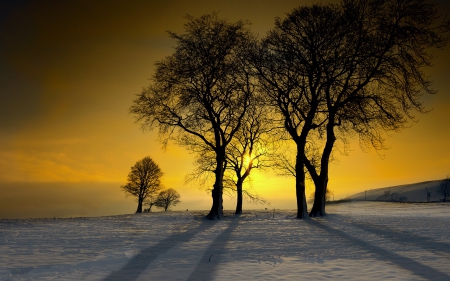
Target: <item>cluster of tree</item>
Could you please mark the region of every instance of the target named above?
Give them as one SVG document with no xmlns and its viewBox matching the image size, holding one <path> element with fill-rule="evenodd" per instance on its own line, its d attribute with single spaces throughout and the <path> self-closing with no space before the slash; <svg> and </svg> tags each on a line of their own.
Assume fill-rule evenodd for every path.
<svg viewBox="0 0 450 281">
<path fill-rule="evenodd" d="M 147 211 L 151 211 L 152 206 L 163 208 L 166 212 L 170 206 L 176 206 L 180 201 L 180 194 L 175 189 L 171 188 L 160 191 L 162 189 L 161 180 L 163 173 L 159 167 L 151 158 L 147 156 L 135 163 L 128 175 L 127 182 L 128 183 L 120 188 L 126 192 L 124 193 L 137 197 L 138 205 L 136 213 L 142 213 L 144 204 L 148 206 Z"/>
<path fill-rule="evenodd" d="M 413 112 L 425 113 L 420 97 L 425 93 L 432 94 L 431 82 L 422 69 L 430 65 L 433 58 L 431 48 L 443 48 L 448 41 L 449 21 L 440 21 L 436 5 L 422 0 L 344 0 L 339 4 L 321 4 L 299 7 L 289 12 L 284 19 L 276 19 L 274 28 L 261 39 L 252 34 L 243 21 L 231 23 L 214 14 L 198 17 L 186 16 L 185 34 L 168 33 L 177 42 L 173 54 L 157 62 L 151 84 L 138 95 L 130 109 L 144 130 L 157 127 L 163 143 L 173 141 L 197 154 L 199 171 L 213 175 L 212 206 L 207 218 L 213 219 L 222 217 L 222 196 L 230 174 L 235 173 L 232 177 L 238 196 L 237 212 L 242 211 L 242 184 L 249 174 L 265 157 L 268 161 L 266 166 L 282 168 L 295 177 L 297 218 L 304 218 L 307 214 L 305 191 L 306 176 L 310 177 L 315 187 L 314 203 L 309 216 L 324 216 L 330 163 L 336 143 L 341 142 L 345 148 L 351 137 L 358 137 L 361 148 L 384 149 L 384 131 L 401 131 L 414 117 Z M 286 157 L 270 157 L 277 153 L 269 153 L 270 145 L 287 140 L 295 150 L 286 159 L 294 159 L 292 163 L 277 163 L 272 159 L 282 159 Z"/>
</svg>

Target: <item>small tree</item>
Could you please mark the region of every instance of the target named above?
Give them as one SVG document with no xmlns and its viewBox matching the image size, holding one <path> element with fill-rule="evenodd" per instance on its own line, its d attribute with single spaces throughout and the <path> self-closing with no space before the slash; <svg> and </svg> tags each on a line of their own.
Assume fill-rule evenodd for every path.
<svg viewBox="0 0 450 281">
<path fill-rule="evenodd" d="M 136 162 L 136 164 L 132 167 L 130 172 L 128 175 L 128 183 L 120 188 L 125 191 L 126 194 L 130 194 L 138 198 L 138 205 L 136 213 L 142 213 L 142 208 L 144 200 L 150 197 L 155 194 L 161 189 L 161 185 L 160 178 L 162 177 L 163 173 L 159 167 L 151 158 L 147 156 L 141 160 Z"/>
<path fill-rule="evenodd" d="M 151 212 L 152 207 L 155 205 L 155 200 L 154 196 L 149 196 L 143 203 L 144 208 L 143 211 L 144 212 Z M 145 208 L 146 207 L 148 208 Z"/>
<path fill-rule="evenodd" d="M 448 202 L 446 201 L 450 200 L 450 179 L 448 175 L 447 176 L 447 177 L 441 181 L 440 185 L 437 190 L 437 192 L 438 194 L 443 196 L 443 202 Z"/>
<path fill-rule="evenodd" d="M 169 189 L 161 191 L 158 195 L 154 203 L 155 206 L 160 208 L 164 208 L 164 211 L 167 211 L 170 206 L 175 206 L 182 201 L 179 200 L 180 194 L 174 189 L 173 188 L 169 188 Z"/>
<path fill-rule="evenodd" d="M 267 117 L 267 113 L 268 109 L 261 104 L 257 104 L 254 100 L 248 109 L 248 113 L 243 119 L 240 129 L 236 134 L 234 139 L 228 146 L 226 158 L 227 164 L 226 176 L 232 184 L 231 189 L 236 190 L 237 197 L 237 201 L 235 214 L 242 214 L 243 198 L 245 197 L 250 201 L 257 203 L 267 203 L 267 201 L 257 195 L 250 192 L 244 189 L 244 183 L 250 179 L 250 174 L 253 169 L 262 169 L 266 168 L 269 161 L 268 156 L 268 152 L 272 152 L 273 148 L 273 143 L 270 139 L 271 124 Z M 227 182 L 224 182 L 224 187 L 227 187 Z"/>
<path fill-rule="evenodd" d="M 224 165 L 223 191 L 228 196 L 234 198 L 235 194 L 237 195 L 236 214 L 242 214 L 242 199 L 245 198 L 249 202 L 265 204 L 268 203 L 267 201 L 252 191 L 251 188 L 247 188 L 243 186 L 244 181 L 250 179 L 250 173 L 251 169 L 261 167 L 260 157 L 264 155 L 260 154 L 256 154 L 242 153 L 238 151 L 236 146 L 230 145 L 231 148 L 226 156 L 226 160 Z M 209 150 L 205 149 L 202 150 L 198 149 L 196 158 L 194 162 L 195 169 L 186 175 L 185 182 L 190 184 L 193 186 L 203 188 L 207 190 L 214 178 L 214 172 L 215 158 Z M 249 162 L 256 162 L 249 170 L 248 168 Z M 239 156 L 243 156 L 241 163 L 240 159 Z M 235 155 L 230 153 L 239 153 Z"/>
</svg>

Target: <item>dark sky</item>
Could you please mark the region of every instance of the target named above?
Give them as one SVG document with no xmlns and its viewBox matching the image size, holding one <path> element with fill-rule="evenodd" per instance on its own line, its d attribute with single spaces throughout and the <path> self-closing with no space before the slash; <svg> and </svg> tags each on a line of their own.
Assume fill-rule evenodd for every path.
<svg viewBox="0 0 450 281">
<path fill-rule="evenodd" d="M 154 132 L 143 133 L 128 112 L 134 96 L 150 83 L 154 63 L 172 53 L 173 42 L 167 35 L 166 30 L 182 33 L 186 14 L 198 16 L 218 10 L 220 17 L 234 21 L 242 19 L 250 21 L 252 30 L 262 36 L 272 27 L 276 15 L 281 17 L 295 7 L 318 1 L 181 1 L 0 1 L 0 217 L 13 217 L 22 211 L 27 216 L 88 215 L 133 212 L 135 207 L 132 198 L 127 198 L 118 188 L 124 182 L 131 166 L 138 160 L 149 154 L 165 171 L 164 184 L 179 190 L 182 196 L 181 209 L 192 208 L 207 209 L 210 203 L 209 194 L 184 184 L 184 175 L 191 170 L 192 155 L 173 144 L 163 152 Z M 331 186 L 338 198 L 370 188 L 442 178 L 450 172 L 450 152 L 448 148 L 450 137 L 450 54 L 449 47 L 442 51 L 436 51 L 435 67 L 425 71 L 433 78 L 437 95 L 424 98 L 425 106 L 434 110 L 400 134 L 395 134 L 387 140 L 390 147 L 383 161 L 374 151 L 361 153 L 356 139 L 353 143 L 350 156 L 339 156 L 339 163 L 331 166 Z M 292 179 L 280 178 L 270 175 L 256 175 L 254 183 L 255 190 L 270 199 L 277 208 L 293 208 L 295 192 Z M 62 212 L 62 208 L 44 208 L 57 202 L 72 212 Z M 449 11 L 449 4 L 442 0 L 439 7 L 443 11 Z M 26 193 L 26 202 L 21 198 Z"/>
</svg>

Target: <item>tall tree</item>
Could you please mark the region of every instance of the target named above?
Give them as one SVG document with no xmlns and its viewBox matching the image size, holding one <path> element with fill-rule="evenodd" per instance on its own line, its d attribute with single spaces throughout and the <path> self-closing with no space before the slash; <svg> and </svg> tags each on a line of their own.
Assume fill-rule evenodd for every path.
<svg viewBox="0 0 450 281">
<path fill-rule="evenodd" d="M 384 148 L 383 131 L 401 131 L 413 117 L 412 110 L 421 113 L 426 112 L 420 98 L 424 93 L 431 94 L 436 93 L 431 88 L 431 82 L 422 69 L 431 65 L 432 57 L 431 48 L 443 48 L 448 40 L 449 22 L 436 22 L 439 16 L 434 4 L 421 0 L 344 0 L 339 6 L 333 6 L 302 8 L 307 10 L 326 9 L 330 11 L 321 13 L 336 20 L 330 21 L 323 17 L 316 17 L 316 21 L 308 26 L 322 25 L 335 30 L 337 36 L 327 38 L 327 49 L 317 49 L 310 45 L 304 45 L 306 49 L 317 53 L 319 71 L 321 75 L 325 100 L 324 107 L 320 109 L 319 120 L 326 120 L 323 126 L 315 128 L 318 136 L 325 139 L 317 160 L 305 156 L 305 163 L 316 187 L 315 198 L 310 216 L 321 216 L 325 214 L 325 199 L 329 176 L 329 164 L 335 142 L 339 138 L 345 142 L 349 136 L 357 133 L 362 149 L 372 146 L 376 149 Z M 295 10 L 296 18 L 304 18 Z"/>
<path fill-rule="evenodd" d="M 306 212 L 305 191 L 305 166 L 316 187 L 314 206 L 310 216 L 320 216 L 325 214 L 325 197 L 328 180 L 328 167 L 334 145 L 339 136 L 345 143 L 348 136 L 357 133 L 362 145 L 371 145 L 378 149 L 383 147 L 382 131 L 397 131 L 403 128 L 412 117 L 411 111 L 425 112 L 420 99 L 422 93 L 432 93 L 431 83 L 421 70 L 425 66 L 430 66 L 432 57 L 429 50 L 434 47 L 441 48 L 447 43 L 448 21 L 436 25 L 437 13 L 434 5 L 422 0 L 345 0 L 339 5 L 317 5 L 300 7 L 290 12 L 284 20 L 277 19 L 274 28 L 264 40 L 260 53 L 256 54 L 255 61 L 270 104 L 279 110 L 286 131 L 297 147 L 295 167 L 298 218 L 303 218 Z M 308 142 L 314 144 L 308 147 Z"/>
<path fill-rule="evenodd" d="M 153 77 L 153 83 L 140 94 L 129 111 L 135 114 L 137 121 L 141 121 L 144 129 L 158 127 L 164 144 L 172 140 L 194 152 L 200 147 L 206 146 L 215 156 L 215 179 L 212 191 L 212 206 L 207 218 L 212 219 L 222 217 L 222 201 L 225 154 L 226 149 L 241 125 L 242 120 L 248 107 L 250 97 L 254 90 L 252 79 L 246 63 L 248 40 L 252 37 L 243 22 L 230 23 L 217 17 L 217 13 L 196 18 L 191 16 L 186 17 L 188 21 L 185 25 L 185 34 L 180 35 L 173 33 L 168 34 L 177 41 L 174 53 L 170 56 L 156 63 L 156 71 Z"/>
<path fill-rule="evenodd" d="M 138 197 L 138 205 L 136 213 L 142 213 L 142 208 L 144 200 L 152 196 L 158 192 L 161 188 L 161 182 L 160 180 L 163 175 L 163 173 L 157 164 L 149 157 L 145 157 L 141 160 L 137 161 L 135 165 L 131 169 L 130 173 L 128 175 L 128 183 L 121 187 L 126 193 Z"/>
<path fill-rule="evenodd" d="M 268 104 L 277 110 L 279 116 L 279 120 L 290 139 L 294 141 L 296 152 L 294 172 L 296 181 L 297 218 L 301 219 L 307 217 L 307 209 L 305 191 L 305 165 L 304 161 L 305 149 L 310 131 L 320 126 L 325 121 L 318 118 L 318 114 L 325 101 L 324 92 L 325 85 L 321 81 L 323 73 L 319 63 L 321 50 L 330 48 L 328 42 L 339 35 L 332 26 L 336 18 L 329 16 L 333 13 L 331 7 L 314 6 L 313 9 L 307 8 L 300 8 L 293 11 L 283 20 L 276 18 L 275 27 L 263 41 L 259 52 L 255 52 L 253 61 L 258 72 L 262 87 L 266 95 Z M 328 25 L 323 24 L 324 19 L 329 21 Z"/>
<path fill-rule="evenodd" d="M 173 188 L 169 188 L 169 189 L 161 191 L 158 195 L 154 203 L 154 205 L 160 208 L 163 208 L 165 212 L 166 211 L 168 210 L 170 206 L 175 206 L 182 201 L 179 200 L 180 194 L 174 189 Z"/>
</svg>

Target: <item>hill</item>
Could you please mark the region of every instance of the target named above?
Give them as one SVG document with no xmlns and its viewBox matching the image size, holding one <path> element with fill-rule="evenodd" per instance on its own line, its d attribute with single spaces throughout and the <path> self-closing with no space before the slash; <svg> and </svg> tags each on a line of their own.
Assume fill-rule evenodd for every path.
<svg viewBox="0 0 450 281">
<path fill-rule="evenodd" d="M 437 180 L 433 181 L 428 181 L 410 184 L 400 185 L 368 190 L 364 192 L 358 193 L 345 198 L 351 200 L 357 200 L 380 201 L 392 201 L 415 202 L 439 202 L 442 198 L 442 196 L 438 194 L 437 190 L 440 184 L 441 180 Z M 427 198 L 427 189 L 431 193 L 429 198 Z"/>
</svg>

